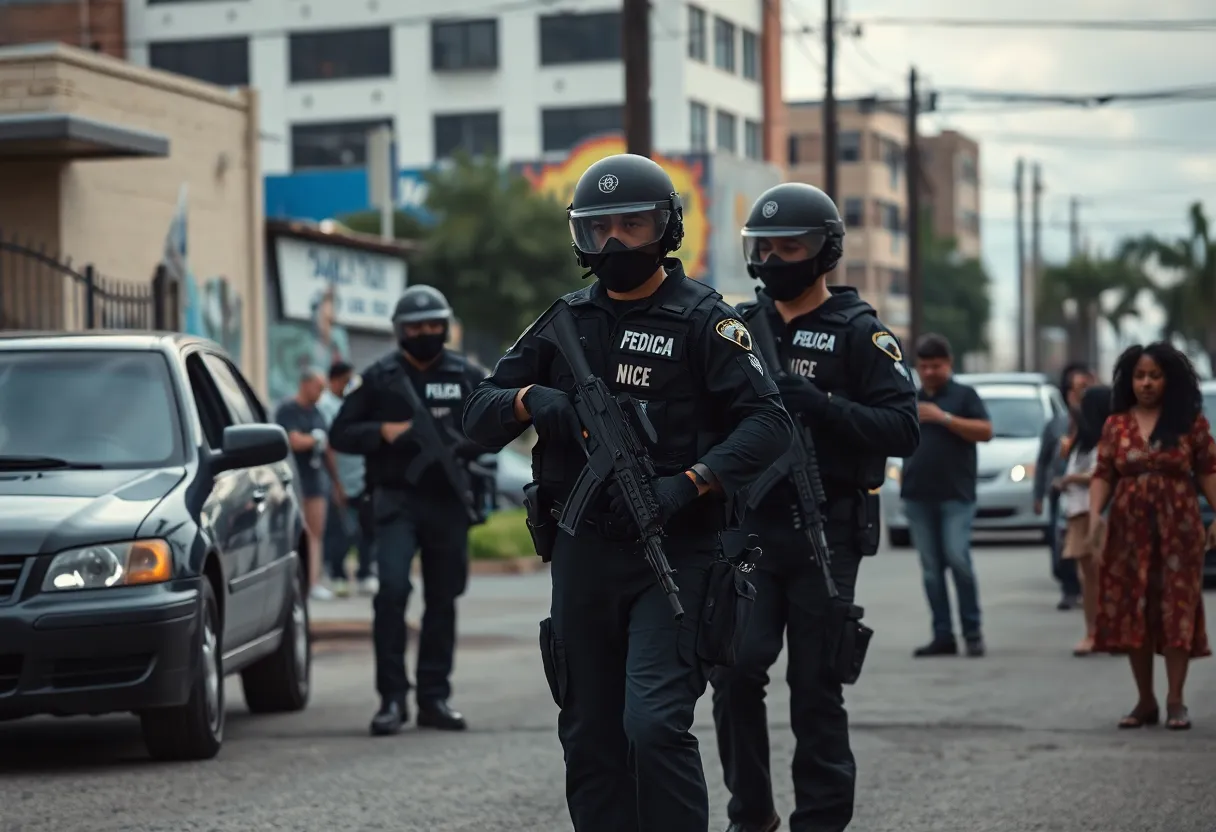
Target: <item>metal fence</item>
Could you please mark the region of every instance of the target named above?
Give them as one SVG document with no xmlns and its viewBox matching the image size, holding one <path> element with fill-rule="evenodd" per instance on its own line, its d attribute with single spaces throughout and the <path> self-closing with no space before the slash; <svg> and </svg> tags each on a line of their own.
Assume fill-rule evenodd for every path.
<svg viewBox="0 0 1216 832">
<path fill-rule="evenodd" d="M 76 331 L 94 329 L 178 330 L 180 302 L 177 282 L 170 277 L 163 265 L 157 266 L 152 281 L 143 283 L 116 280 L 102 275 L 90 264 L 74 266 L 70 257 L 62 259 L 39 246 L 13 238 L 7 239 L 0 232 L 0 330 Z"/>
</svg>

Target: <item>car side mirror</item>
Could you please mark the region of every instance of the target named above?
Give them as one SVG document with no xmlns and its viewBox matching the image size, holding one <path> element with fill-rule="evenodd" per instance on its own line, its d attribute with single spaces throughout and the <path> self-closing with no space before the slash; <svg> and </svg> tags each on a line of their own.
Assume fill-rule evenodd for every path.
<svg viewBox="0 0 1216 832">
<path fill-rule="evenodd" d="M 213 456 L 213 465 L 216 473 L 229 470 L 248 468 L 271 464 L 285 460 L 290 451 L 287 433 L 281 426 L 273 424 L 230 425 L 223 430 L 222 449 Z"/>
</svg>

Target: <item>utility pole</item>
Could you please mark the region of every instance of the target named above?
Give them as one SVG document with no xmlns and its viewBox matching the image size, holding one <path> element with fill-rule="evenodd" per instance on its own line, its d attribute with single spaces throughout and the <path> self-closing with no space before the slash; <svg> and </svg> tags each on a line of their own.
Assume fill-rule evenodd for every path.
<svg viewBox="0 0 1216 832">
<path fill-rule="evenodd" d="M 836 26 L 834 0 L 825 0 L 824 46 L 825 50 L 825 90 L 823 108 L 824 191 L 833 202 L 837 202 L 838 179 L 838 125 L 835 92 L 835 30 Z"/>
<path fill-rule="evenodd" d="M 1032 202 L 1031 209 L 1032 217 L 1031 240 L 1031 274 L 1028 283 L 1028 298 L 1026 311 L 1028 324 L 1027 342 L 1028 370 L 1036 370 L 1038 366 L 1038 330 L 1036 309 L 1039 286 L 1041 281 L 1042 265 L 1041 239 L 1042 235 L 1041 199 L 1043 191 L 1040 163 L 1034 162 L 1032 173 Z"/>
<path fill-rule="evenodd" d="M 1080 239 L 1079 212 L 1079 198 L 1073 195 L 1070 199 L 1070 219 L 1069 223 L 1070 243 L 1070 259 L 1075 259 L 1079 257 L 1081 252 Z"/>
<path fill-rule="evenodd" d="M 913 350 L 920 336 L 924 334 L 923 297 L 920 246 L 920 208 L 921 172 L 918 129 L 919 101 L 918 79 L 916 68 L 912 67 L 909 73 L 909 85 L 907 107 L 907 128 L 905 169 L 907 208 L 908 285 L 910 308 L 910 340 Z"/>
<path fill-rule="evenodd" d="M 366 161 L 368 196 L 369 204 L 380 209 L 380 238 L 387 241 L 394 239 L 394 219 L 395 173 L 393 169 L 392 128 L 386 124 L 372 129 L 368 134 L 367 141 Z"/>
<path fill-rule="evenodd" d="M 625 105 L 623 118 L 627 152 L 648 157 L 652 156 L 651 56 L 650 39 L 649 0 L 624 0 L 622 15 L 622 56 L 625 69 Z"/>
<path fill-rule="evenodd" d="M 1024 372 L 1028 369 L 1027 338 L 1028 326 L 1027 303 L 1028 293 L 1025 254 L 1024 207 L 1024 189 L 1023 185 L 1025 164 L 1022 158 L 1016 160 L 1014 185 L 1015 207 L 1016 264 L 1018 307 L 1017 343 L 1018 347 L 1018 370 Z"/>
</svg>

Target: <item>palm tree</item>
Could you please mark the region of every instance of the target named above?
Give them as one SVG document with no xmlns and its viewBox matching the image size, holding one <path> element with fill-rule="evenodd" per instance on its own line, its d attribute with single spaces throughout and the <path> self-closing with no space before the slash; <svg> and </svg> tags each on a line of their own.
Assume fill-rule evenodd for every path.
<svg viewBox="0 0 1216 832">
<path fill-rule="evenodd" d="M 1037 319 L 1041 325 L 1062 327 L 1067 334 L 1070 357 L 1097 365 L 1097 322 L 1105 319 L 1118 334 L 1125 318 L 1138 316 L 1135 306 L 1141 292 L 1151 285 L 1137 262 L 1127 257 L 1108 259 L 1082 254 L 1063 264 L 1047 267 L 1044 271 L 1038 293 Z M 1075 306 L 1075 313 L 1070 315 L 1065 312 L 1070 303 Z"/>
<path fill-rule="evenodd" d="M 1201 203 L 1196 202 L 1190 206 L 1188 217 L 1190 226 L 1188 235 L 1169 242 L 1148 234 L 1123 243 L 1122 252 L 1145 266 L 1155 265 L 1174 274 L 1179 279 L 1170 285 L 1154 287 L 1154 293 L 1166 315 L 1164 336 L 1181 338 L 1190 345 L 1198 345 L 1208 356 L 1214 370 L 1216 370 L 1216 243 L 1212 239 L 1208 222 Z"/>
</svg>

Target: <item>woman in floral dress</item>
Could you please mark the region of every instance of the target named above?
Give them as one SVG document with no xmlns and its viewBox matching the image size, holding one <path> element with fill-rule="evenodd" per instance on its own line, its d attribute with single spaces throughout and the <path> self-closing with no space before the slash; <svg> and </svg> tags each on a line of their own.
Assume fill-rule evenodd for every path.
<svg viewBox="0 0 1216 832">
<path fill-rule="evenodd" d="M 1195 371 L 1186 356 L 1167 343 L 1130 347 L 1117 361 L 1113 382 L 1112 412 L 1103 429 L 1090 488 L 1090 527 L 1100 534 L 1103 512 L 1110 503 L 1109 526 L 1099 568 L 1100 596 L 1094 650 L 1127 654 L 1140 697 L 1136 706 L 1118 725 L 1123 729 L 1158 723 L 1160 713 L 1153 685 L 1153 653 L 1164 655 L 1168 685 L 1166 727 L 1179 731 L 1191 727 L 1183 693 L 1190 659 L 1211 656 L 1205 625 L 1202 592 L 1204 550 L 1216 544 L 1216 522 L 1204 532 L 1196 487 L 1216 506 L 1216 445 L 1202 411 L 1202 400 Z"/>
</svg>

